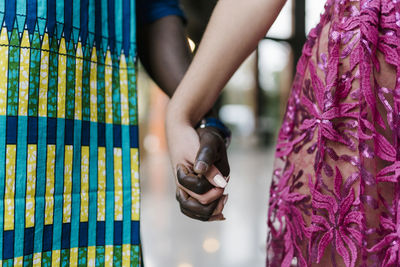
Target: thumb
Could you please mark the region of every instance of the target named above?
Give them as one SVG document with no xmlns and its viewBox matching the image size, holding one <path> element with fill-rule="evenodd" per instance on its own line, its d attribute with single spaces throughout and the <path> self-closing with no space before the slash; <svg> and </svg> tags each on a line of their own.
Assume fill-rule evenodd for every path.
<svg viewBox="0 0 400 267">
<path fill-rule="evenodd" d="M 218 142 L 219 140 L 214 136 L 210 134 L 204 134 L 200 136 L 200 146 L 195 160 L 194 167 L 194 171 L 198 174 L 204 174 L 208 171 L 210 166 L 212 166 L 217 159 L 218 153 L 219 144 Z"/>
</svg>

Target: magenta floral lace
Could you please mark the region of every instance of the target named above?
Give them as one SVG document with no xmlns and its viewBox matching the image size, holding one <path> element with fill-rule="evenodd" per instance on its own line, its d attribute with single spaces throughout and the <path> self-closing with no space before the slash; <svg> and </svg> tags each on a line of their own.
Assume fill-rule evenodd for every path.
<svg viewBox="0 0 400 267">
<path fill-rule="evenodd" d="M 319 25 L 311 31 L 297 66 L 297 72 L 277 144 L 275 169 L 270 194 L 270 204 L 268 218 L 267 266 L 400 266 L 400 50 L 400 0 L 328 0 Z"/>
</svg>

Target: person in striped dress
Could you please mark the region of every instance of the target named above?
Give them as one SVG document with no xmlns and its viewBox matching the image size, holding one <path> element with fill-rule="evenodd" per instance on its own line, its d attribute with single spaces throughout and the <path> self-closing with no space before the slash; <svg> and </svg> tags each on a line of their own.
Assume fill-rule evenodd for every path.
<svg viewBox="0 0 400 267">
<path fill-rule="evenodd" d="M 136 75 L 135 4 L 133 0 L 0 0 L 0 7 L 0 203 L 0 266 L 140 266 L 139 213 L 138 133 Z"/>
<path fill-rule="evenodd" d="M 0 233 L 0 266 L 142 266 L 139 224 L 139 167 L 136 74 L 136 37 L 135 0 L 0 0 Z M 196 207 L 205 208 L 198 202 Z"/>
</svg>

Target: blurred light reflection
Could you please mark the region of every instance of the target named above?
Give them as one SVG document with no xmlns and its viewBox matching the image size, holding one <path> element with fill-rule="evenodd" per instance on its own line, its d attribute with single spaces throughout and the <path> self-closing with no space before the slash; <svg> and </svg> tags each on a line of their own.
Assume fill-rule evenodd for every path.
<svg viewBox="0 0 400 267">
<path fill-rule="evenodd" d="M 152 153 L 154 153 L 158 151 L 160 146 L 160 142 L 159 138 L 155 135 L 149 134 L 144 139 L 143 145 L 147 152 Z"/>
<path fill-rule="evenodd" d="M 255 126 L 255 122 L 252 110 L 249 106 L 243 105 L 228 104 L 220 108 L 219 114 L 220 118 L 229 125 L 233 126 L 240 136 L 250 136 L 254 131 Z"/>
<path fill-rule="evenodd" d="M 276 92 L 279 86 L 279 82 L 277 81 L 278 73 L 284 70 L 288 63 L 289 59 L 290 46 L 283 42 L 278 42 L 270 40 L 262 40 L 259 44 L 259 64 L 258 62 L 260 84 L 261 88 L 267 91 L 274 91 Z"/>
<path fill-rule="evenodd" d="M 220 243 L 217 239 L 213 238 L 208 238 L 204 240 L 203 245 L 203 249 L 208 253 L 214 253 L 218 251 L 220 247 Z"/>
<path fill-rule="evenodd" d="M 316 26 L 320 19 L 320 14 L 323 12 L 324 8 L 325 1 L 317 0 L 306 0 L 306 34 L 314 27 Z"/>
<path fill-rule="evenodd" d="M 193 40 L 192 40 L 189 38 L 187 38 L 190 48 L 193 53 L 194 49 L 195 51 L 196 45 Z"/>
</svg>

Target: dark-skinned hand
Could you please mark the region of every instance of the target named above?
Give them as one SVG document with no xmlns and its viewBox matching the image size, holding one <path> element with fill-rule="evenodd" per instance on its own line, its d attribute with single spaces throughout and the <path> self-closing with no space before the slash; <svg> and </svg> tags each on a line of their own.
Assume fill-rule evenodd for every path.
<svg viewBox="0 0 400 267">
<path fill-rule="evenodd" d="M 199 137 L 199 148 L 193 165 L 187 164 L 178 164 L 176 174 L 178 186 L 176 193 L 176 198 L 179 203 L 182 213 L 191 218 L 203 221 L 224 220 L 222 212 L 228 196 L 223 194 L 227 182 L 229 178 L 230 167 L 227 158 L 226 147 L 224 141 L 217 129 L 210 127 L 196 129 Z M 224 177 L 228 177 L 226 180 Z"/>
</svg>

